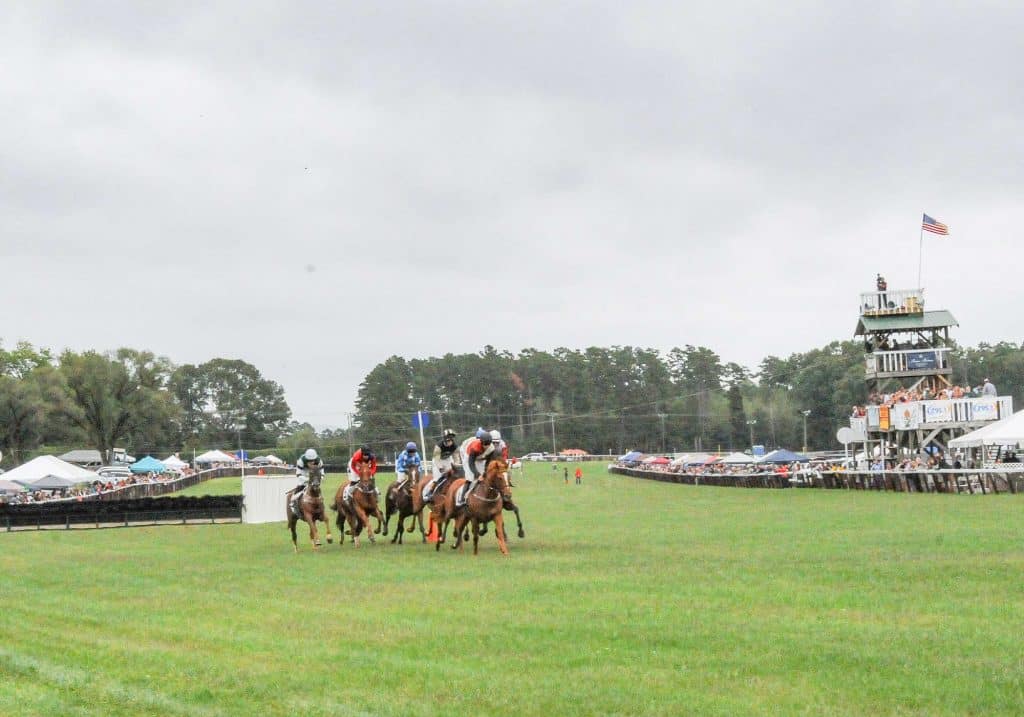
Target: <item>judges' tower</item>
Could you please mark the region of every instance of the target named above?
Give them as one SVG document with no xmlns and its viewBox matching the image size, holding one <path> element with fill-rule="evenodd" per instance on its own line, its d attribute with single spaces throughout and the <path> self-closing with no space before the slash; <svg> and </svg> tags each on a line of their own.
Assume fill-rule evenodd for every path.
<svg viewBox="0 0 1024 717">
<path fill-rule="evenodd" d="M 952 348 L 948 329 L 959 324 L 948 310 L 925 311 L 924 290 L 919 288 L 888 290 L 880 276 L 878 290 L 860 294 L 859 315 L 855 335 L 864 339 L 865 353 L 865 378 L 869 396 L 891 395 L 901 387 L 919 393 L 923 400 L 896 403 L 889 407 L 867 404 L 866 416 L 851 418 L 851 428 L 868 447 L 881 446 L 884 453 L 918 453 L 933 445 L 945 453 L 948 440 L 1012 414 L 1012 396 L 991 396 L 938 399 L 941 390 L 953 387 Z"/>
</svg>

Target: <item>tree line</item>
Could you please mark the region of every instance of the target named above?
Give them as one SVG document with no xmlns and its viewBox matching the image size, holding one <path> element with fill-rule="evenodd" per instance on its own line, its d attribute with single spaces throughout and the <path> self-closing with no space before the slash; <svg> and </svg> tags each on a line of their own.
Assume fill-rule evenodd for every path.
<svg viewBox="0 0 1024 717">
<path fill-rule="evenodd" d="M 652 349 L 627 346 L 546 351 L 530 348 L 514 353 L 487 346 L 482 352 L 422 359 L 388 358 L 369 373 L 359 387 L 355 433 L 358 439 L 389 446 L 418 438 L 409 421 L 419 408 L 431 412 L 435 434 L 448 425 L 465 434 L 479 425 L 499 428 L 519 453 L 580 448 L 592 453 L 619 453 L 629 449 L 656 452 L 743 450 L 754 444 L 802 449 L 805 426 L 809 450 L 836 449 L 836 430 L 847 424 L 853 406 L 865 403 L 864 344 L 852 341 L 834 341 L 823 347 L 784 358 L 769 355 L 753 370 L 721 359 L 711 348 L 688 345 L 662 353 Z M 977 385 L 988 376 L 1003 395 L 1012 395 L 1019 406 L 1024 365 L 1024 346 L 1005 342 L 954 349 L 955 382 Z"/>
<path fill-rule="evenodd" d="M 215 358 L 201 364 L 177 365 L 148 351 L 124 348 L 108 353 L 66 351 L 58 355 L 23 342 L 8 350 L 0 342 L 0 444 L 6 466 L 17 463 L 48 447 L 93 447 L 105 455 L 121 445 L 137 456 L 231 446 L 277 453 L 287 460 L 313 445 L 331 462 L 342 462 L 359 443 L 368 442 L 385 455 L 419 436 L 410 419 L 421 408 L 432 415 L 426 439 L 431 442 L 448 426 L 466 435 L 480 425 L 501 430 L 517 453 L 581 448 L 592 453 L 618 453 L 631 449 L 654 452 L 743 449 L 751 446 L 802 448 L 805 417 L 809 449 L 836 449 L 835 430 L 847 424 L 852 406 L 865 403 L 863 344 L 838 340 L 823 347 L 784 358 L 768 355 L 754 370 L 726 361 L 708 347 L 687 345 L 667 352 L 629 346 L 545 351 L 529 348 L 513 353 L 488 346 L 478 353 L 407 359 L 393 355 L 373 368 L 359 386 L 354 421 L 350 426 L 320 429 L 293 420 L 282 386 L 263 377 L 255 366 L 236 359 Z M 1024 345 L 1004 342 L 954 349 L 955 382 L 974 386 L 987 376 L 1020 406 L 1024 368 Z"/>
<path fill-rule="evenodd" d="M 0 442 L 5 465 L 18 464 L 45 446 L 93 447 L 109 460 L 115 446 L 124 446 L 137 456 L 187 450 L 205 446 L 275 446 L 288 429 L 291 412 L 280 385 L 263 377 L 255 367 L 241 360 L 217 358 L 198 365 L 175 365 L 151 352 L 125 348 L 110 353 L 65 351 L 59 355 L 22 341 L 10 350 L 0 345 Z"/>
</svg>

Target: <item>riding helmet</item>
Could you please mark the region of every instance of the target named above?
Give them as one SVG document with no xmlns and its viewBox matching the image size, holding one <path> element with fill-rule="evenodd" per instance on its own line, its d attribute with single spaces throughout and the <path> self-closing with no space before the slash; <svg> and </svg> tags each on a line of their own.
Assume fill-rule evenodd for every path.
<svg viewBox="0 0 1024 717">
<path fill-rule="evenodd" d="M 413 442 L 408 442 L 406 445 L 406 451 L 412 452 L 416 452 L 417 450 L 417 445 Z"/>
</svg>

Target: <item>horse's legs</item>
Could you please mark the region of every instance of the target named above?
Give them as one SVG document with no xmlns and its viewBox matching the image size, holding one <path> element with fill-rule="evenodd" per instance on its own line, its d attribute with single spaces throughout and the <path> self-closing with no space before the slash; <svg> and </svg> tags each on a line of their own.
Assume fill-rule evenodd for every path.
<svg viewBox="0 0 1024 717">
<path fill-rule="evenodd" d="M 336 520 L 336 525 L 338 529 L 339 537 L 339 546 L 344 544 L 346 520 L 344 510 L 339 509 Z"/>
<path fill-rule="evenodd" d="M 382 535 L 386 535 L 390 519 L 393 513 L 397 512 L 397 508 L 392 500 L 389 492 L 385 499 L 385 513 L 384 530 Z M 401 529 L 401 514 L 399 511 L 399 533 Z"/>
<path fill-rule="evenodd" d="M 360 526 L 358 529 L 361 533 L 362 528 L 366 527 L 367 536 L 371 543 L 375 542 L 375 538 L 372 526 L 369 520 L 369 517 L 359 505 L 355 506 L 356 518 L 360 522 Z M 357 529 L 355 527 L 352 531 L 355 533 Z"/>
<path fill-rule="evenodd" d="M 507 556 L 509 553 L 507 545 L 507 538 L 504 527 L 504 519 L 501 511 L 500 510 L 494 518 L 495 534 L 498 540 L 499 547 L 502 553 Z"/>
<path fill-rule="evenodd" d="M 478 547 L 479 539 L 481 534 L 480 527 L 480 522 L 474 517 L 472 520 L 473 544 L 473 554 L 476 555 L 478 554 Z"/>
<path fill-rule="evenodd" d="M 329 516 L 325 510 L 321 517 L 323 522 L 325 526 L 326 537 L 326 541 L 329 545 L 333 543 L 333 537 L 331 532 L 330 521 Z"/>
<path fill-rule="evenodd" d="M 461 551 L 464 543 L 466 527 L 468 520 L 468 516 L 464 513 L 455 518 L 454 532 L 456 536 L 456 541 L 452 546 L 453 550 L 457 549 Z"/>
<path fill-rule="evenodd" d="M 320 542 L 315 519 L 310 515 L 306 513 L 305 519 L 309 526 L 310 538 L 314 552 L 320 548 Z"/>
<path fill-rule="evenodd" d="M 525 537 L 525 535 L 519 511 L 518 506 L 513 504 L 512 509 L 516 518 L 518 530 L 518 537 L 521 539 Z"/>
<path fill-rule="evenodd" d="M 294 550 L 297 554 L 298 551 L 297 542 L 297 534 L 296 530 L 297 520 L 293 514 L 289 513 L 289 524 L 288 526 L 290 530 L 292 538 Z"/>
</svg>

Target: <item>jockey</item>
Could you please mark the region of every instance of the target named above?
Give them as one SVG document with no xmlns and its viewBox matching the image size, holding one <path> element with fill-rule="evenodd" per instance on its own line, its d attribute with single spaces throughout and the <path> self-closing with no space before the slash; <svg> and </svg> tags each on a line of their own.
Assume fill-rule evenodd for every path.
<svg viewBox="0 0 1024 717">
<path fill-rule="evenodd" d="M 477 438 L 471 440 L 464 446 L 463 455 L 463 463 L 469 470 L 472 477 L 462 492 L 459 505 L 464 504 L 466 498 L 475 487 L 480 477 L 486 469 L 487 464 L 495 457 L 495 448 L 491 434 L 481 429 Z"/>
<path fill-rule="evenodd" d="M 507 461 L 509 456 L 509 450 L 507 445 L 504 441 L 499 431 L 495 429 L 490 431 L 490 435 L 492 439 L 492 443 L 494 447 L 494 453 L 493 457 L 501 457 L 502 459 Z"/>
<path fill-rule="evenodd" d="M 293 506 L 297 504 L 306 485 L 305 481 L 308 479 L 310 469 L 318 467 L 323 470 L 323 462 L 318 455 L 314 448 L 309 448 L 300 456 L 296 462 L 296 477 L 300 479 L 300 483 L 293 489 L 292 500 Z"/>
<path fill-rule="evenodd" d="M 415 442 L 407 442 L 404 452 L 400 453 L 396 461 L 395 470 L 398 475 L 400 484 L 405 482 L 409 477 L 409 472 L 412 467 L 421 468 L 421 459 Z"/>
<path fill-rule="evenodd" d="M 368 445 L 363 445 L 355 452 L 349 462 L 348 469 L 349 484 L 346 495 L 350 493 L 352 486 L 358 483 L 360 479 L 357 467 L 360 463 L 367 462 L 370 467 L 370 475 L 375 476 L 377 469 L 377 462 L 376 457 Z M 379 488 L 377 492 L 379 496 Z"/>
<path fill-rule="evenodd" d="M 461 455 L 458 446 L 455 441 L 455 431 L 446 429 L 441 440 L 435 445 L 433 453 L 433 476 L 431 480 L 424 488 L 422 496 L 425 502 L 430 502 L 435 489 L 446 475 L 453 470 L 455 466 L 461 465 Z"/>
</svg>

